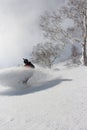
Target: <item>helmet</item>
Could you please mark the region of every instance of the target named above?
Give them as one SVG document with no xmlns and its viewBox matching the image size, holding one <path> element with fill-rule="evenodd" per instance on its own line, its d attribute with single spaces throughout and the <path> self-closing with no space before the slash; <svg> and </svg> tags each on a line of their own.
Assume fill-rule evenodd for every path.
<svg viewBox="0 0 87 130">
<path fill-rule="evenodd" d="M 25 59 L 23 58 L 25 64 L 28 64 L 28 59 Z"/>
</svg>

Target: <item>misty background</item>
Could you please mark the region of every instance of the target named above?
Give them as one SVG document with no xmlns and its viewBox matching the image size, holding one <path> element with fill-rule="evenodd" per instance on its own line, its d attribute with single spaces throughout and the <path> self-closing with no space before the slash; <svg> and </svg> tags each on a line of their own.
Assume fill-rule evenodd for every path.
<svg viewBox="0 0 87 130">
<path fill-rule="evenodd" d="M 30 52 L 31 54 L 32 48 L 33 46 L 41 41 L 42 41 L 43 37 L 39 27 L 39 18 L 46 10 L 50 11 L 55 9 L 61 6 L 66 0 L 0 0 L 0 68 L 8 67 L 16 65 L 21 65 L 23 61 L 22 60 L 23 56 L 25 58 L 29 58 Z"/>
</svg>

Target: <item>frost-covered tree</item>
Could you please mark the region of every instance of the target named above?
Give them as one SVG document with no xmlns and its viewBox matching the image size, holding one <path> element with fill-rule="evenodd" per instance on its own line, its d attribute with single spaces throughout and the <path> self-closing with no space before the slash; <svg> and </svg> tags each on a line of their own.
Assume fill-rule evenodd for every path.
<svg viewBox="0 0 87 130">
<path fill-rule="evenodd" d="M 78 49 L 75 45 L 72 45 L 71 52 L 71 59 L 73 64 L 81 64 L 80 59 L 81 54 Z"/>
<path fill-rule="evenodd" d="M 67 42 L 67 38 L 66 38 L 64 33 L 65 33 L 61 25 L 62 21 L 62 14 L 61 16 L 59 11 L 55 11 L 53 12 L 45 12 L 40 18 L 40 27 L 42 31 L 45 38 L 50 41 L 54 43 L 58 43 L 57 44 L 62 47 L 61 48 L 62 50 Z"/>
<path fill-rule="evenodd" d="M 68 5 L 63 6 L 62 8 L 55 11 L 51 13 L 48 12 L 41 16 L 40 22 L 40 26 L 42 30 L 45 37 L 50 40 L 59 44 L 60 42 L 58 41 L 62 41 L 61 47 L 62 46 L 64 46 L 67 42 L 71 41 L 69 42 L 76 43 L 77 42 L 81 43 L 82 47 L 82 51 L 83 63 L 85 65 L 87 65 L 87 56 L 86 52 L 87 48 L 86 50 L 87 44 L 87 0 L 69 0 L 67 4 Z M 63 23 L 65 19 L 69 19 L 73 21 L 74 23 L 73 27 L 69 27 L 65 30 L 63 29 L 62 24 Z"/>
<path fill-rule="evenodd" d="M 77 57 L 79 54 L 80 56 L 80 54 L 76 46 L 74 44 L 71 49 L 72 53 L 71 54 L 72 57 Z"/>
<path fill-rule="evenodd" d="M 46 66 L 50 68 L 52 68 L 50 67 L 54 64 L 53 63 L 59 54 L 60 52 L 61 47 L 60 49 L 58 45 L 58 44 L 53 45 L 52 43 L 48 42 L 44 43 L 39 43 L 35 46 L 33 48 L 31 56 L 33 62 L 37 63 L 41 65 Z"/>
<path fill-rule="evenodd" d="M 71 34 L 71 38 L 72 38 L 74 42 L 78 42 L 82 44 L 82 50 L 83 64 L 86 65 L 87 65 L 87 0 L 69 0 L 68 5 L 65 7 L 63 7 L 61 12 L 64 14 L 65 14 L 66 17 L 73 20 L 74 22 L 74 28 L 72 30 L 68 29 L 67 32 L 69 33 L 67 33 L 69 37 Z"/>
</svg>

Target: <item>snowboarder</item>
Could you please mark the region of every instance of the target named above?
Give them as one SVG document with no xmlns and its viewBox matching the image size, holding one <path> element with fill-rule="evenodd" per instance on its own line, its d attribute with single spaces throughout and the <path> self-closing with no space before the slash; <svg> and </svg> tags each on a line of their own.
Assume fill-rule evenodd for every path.
<svg viewBox="0 0 87 130">
<path fill-rule="evenodd" d="M 29 59 L 24 59 L 23 57 L 23 60 L 25 65 L 23 66 L 28 67 L 35 68 L 35 66 L 29 61 L 27 60 Z"/>
</svg>

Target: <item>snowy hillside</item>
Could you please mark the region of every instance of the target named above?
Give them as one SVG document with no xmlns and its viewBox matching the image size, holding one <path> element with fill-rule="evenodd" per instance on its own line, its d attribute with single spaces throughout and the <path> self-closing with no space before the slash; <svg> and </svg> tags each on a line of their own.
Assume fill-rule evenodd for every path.
<svg viewBox="0 0 87 130">
<path fill-rule="evenodd" d="M 87 130 L 87 122 L 86 124 L 87 118 L 87 67 L 80 66 L 80 67 L 73 68 L 69 68 L 58 66 L 58 70 L 51 70 L 38 67 L 37 66 L 35 70 L 26 69 L 22 67 L 18 67 L 1 70 L 0 71 L 0 130 Z"/>
</svg>

